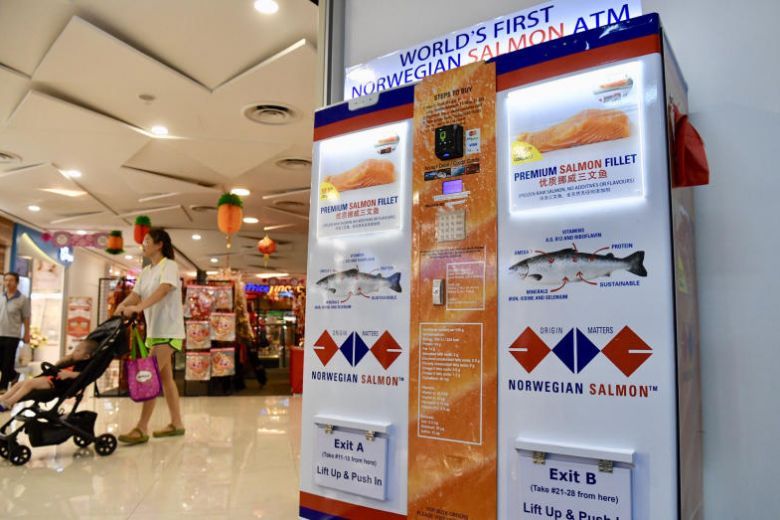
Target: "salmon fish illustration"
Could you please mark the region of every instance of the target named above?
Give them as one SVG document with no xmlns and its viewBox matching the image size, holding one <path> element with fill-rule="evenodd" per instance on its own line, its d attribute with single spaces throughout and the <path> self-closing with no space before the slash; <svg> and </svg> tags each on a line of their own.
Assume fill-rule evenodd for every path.
<svg viewBox="0 0 780 520">
<path fill-rule="evenodd" d="M 316 282 L 317 287 L 326 292 L 327 295 L 345 301 L 354 295 L 368 297 L 383 290 L 390 290 L 398 293 L 403 292 L 400 283 L 401 273 L 397 272 L 387 277 L 381 275 L 362 272 L 355 268 L 325 276 Z"/>
<path fill-rule="evenodd" d="M 597 285 L 593 280 L 602 277 L 609 277 L 614 271 L 625 270 L 637 276 L 646 277 L 647 272 L 644 266 L 645 251 L 638 251 L 624 258 L 619 258 L 612 254 L 581 253 L 574 247 L 549 253 L 541 252 L 536 256 L 519 261 L 510 267 L 511 271 L 521 276 L 522 279 L 546 285 L 554 285 L 559 286 L 551 292 L 559 291 L 569 282 L 584 282 L 591 285 Z"/>
</svg>

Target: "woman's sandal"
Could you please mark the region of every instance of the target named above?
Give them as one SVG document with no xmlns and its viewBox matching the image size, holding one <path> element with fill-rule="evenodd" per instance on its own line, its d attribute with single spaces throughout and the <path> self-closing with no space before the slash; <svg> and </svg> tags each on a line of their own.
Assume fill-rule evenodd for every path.
<svg viewBox="0 0 780 520">
<path fill-rule="evenodd" d="M 149 436 L 145 434 L 138 428 L 135 428 L 127 434 L 120 435 L 118 438 L 119 441 L 128 445 L 133 445 L 145 443 L 149 441 Z"/>
<path fill-rule="evenodd" d="M 185 434 L 185 428 L 177 428 L 171 424 L 161 430 L 155 431 L 154 430 L 153 435 L 155 438 L 166 437 L 181 436 Z"/>
</svg>

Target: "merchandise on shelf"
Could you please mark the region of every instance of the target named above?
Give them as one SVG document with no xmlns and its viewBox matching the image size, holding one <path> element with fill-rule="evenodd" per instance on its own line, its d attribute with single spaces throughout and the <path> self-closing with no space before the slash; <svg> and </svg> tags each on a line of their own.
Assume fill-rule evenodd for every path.
<svg viewBox="0 0 780 520">
<path fill-rule="evenodd" d="M 206 381 L 210 379 L 211 375 L 211 354 L 207 351 L 198 351 L 194 352 L 186 352 L 186 360 L 185 379 L 192 381 Z"/>
<path fill-rule="evenodd" d="M 199 320 L 208 319 L 215 306 L 215 296 L 214 287 L 194 285 L 187 286 L 186 294 L 185 317 Z"/>
<path fill-rule="evenodd" d="M 235 348 L 215 348 L 211 350 L 211 373 L 212 377 L 218 377 L 231 376 L 235 374 Z"/>
<path fill-rule="evenodd" d="M 187 350 L 206 350 L 210 348 L 211 344 L 211 340 L 210 321 L 198 321 L 192 320 L 187 322 L 186 327 L 186 344 Z"/>
<path fill-rule="evenodd" d="M 209 317 L 211 325 L 211 340 L 218 341 L 229 342 L 235 340 L 235 336 L 236 322 L 234 313 L 220 313 L 214 312 Z"/>
<path fill-rule="evenodd" d="M 214 295 L 214 301 L 213 310 L 218 311 L 233 311 L 233 287 L 229 285 L 224 285 L 222 286 L 216 286 L 210 287 Z"/>
</svg>

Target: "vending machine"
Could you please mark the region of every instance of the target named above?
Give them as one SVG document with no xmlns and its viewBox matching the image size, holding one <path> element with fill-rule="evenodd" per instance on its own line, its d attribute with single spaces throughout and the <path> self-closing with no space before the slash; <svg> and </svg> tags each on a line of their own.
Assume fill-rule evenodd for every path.
<svg viewBox="0 0 780 520">
<path fill-rule="evenodd" d="M 701 423 L 692 186 L 706 182 L 707 168 L 701 141 L 687 119 L 687 88 L 656 14 L 648 15 L 573 34 L 428 76 L 417 83 L 327 107 L 316 113 L 310 218 L 302 427 L 300 517 L 308 519 L 467 519 L 656 520 L 701 518 Z"/>
<path fill-rule="evenodd" d="M 499 333 L 498 493 L 500 518 L 600 518 L 646 520 L 700 517 L 701 471 L 698 337 L 693 256 L 693 210 L 690 189 L 685 187 L 685 149 L 675 151 L 675 132 L 685 131 L 686 87 L 656 15 L 650 15 L 564 38 L 497 58 L 497 122 Z"/>
</svg>

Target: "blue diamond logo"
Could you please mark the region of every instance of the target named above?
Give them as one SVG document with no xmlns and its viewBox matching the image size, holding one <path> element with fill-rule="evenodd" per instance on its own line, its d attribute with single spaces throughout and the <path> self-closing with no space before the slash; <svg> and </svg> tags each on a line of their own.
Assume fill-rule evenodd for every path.
<svg viewBox="0 0 780 520">
<path fill-rule="evenodd" d="M 341 344 L 340 350 L 352 367 L 356 366 L 369 351 L 369 349 L 362 339 L 357 333 L 353 332 L 348 337 L 342 345 Z"/>
<path fill-rule="evenodd" d="M 563 337 L 553 349 L 553 353 L 558 357 L 571 372 L 576 373 L 574 345 L 574 330 L 572 329 Z"/>
<path fill-rule="evenodd" d="M 601 352 L 578 328 L 576 331 L 576 337 L 577 371 L 579 373 Z"/>
<path fill-rule="evenodd" d="M 572 373 L 580 373 L 601 351 L 578 329 L 572 329 L 563 337 L 553 349 L 553 353 L 557 356 Z"/>
</svg>

